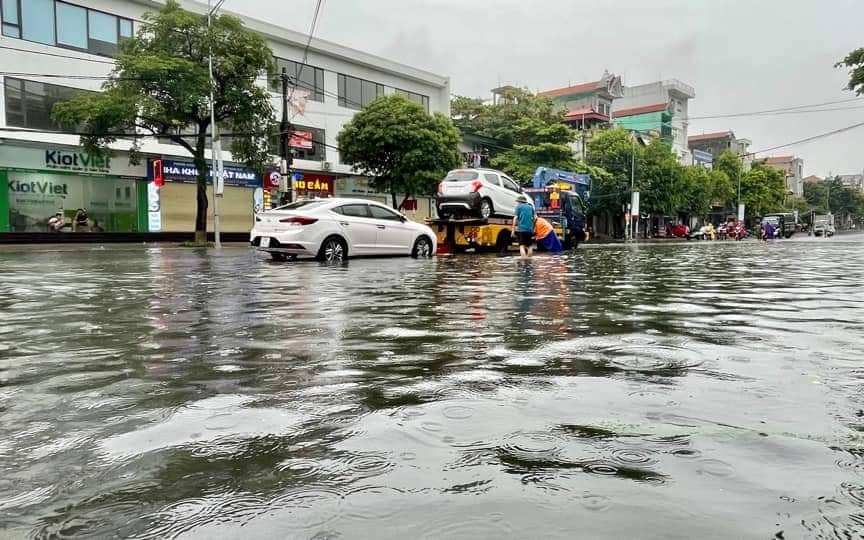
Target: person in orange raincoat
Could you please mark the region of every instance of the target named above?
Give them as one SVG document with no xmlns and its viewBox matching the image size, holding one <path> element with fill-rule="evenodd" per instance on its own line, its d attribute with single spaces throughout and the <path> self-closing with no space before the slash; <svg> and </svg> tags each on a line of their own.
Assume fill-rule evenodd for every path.
<svg viewBox="0 0 864 540">
<path fill-rule="evenodd" d="M 563 250 L 562 246 L 550 222 L 544 218 L 538 217 L 535 223 L 535 228 L 534 235 L 537 243 L 538 251 L 545 251 L 554 253 L 558 253 Z"/>
</svg>

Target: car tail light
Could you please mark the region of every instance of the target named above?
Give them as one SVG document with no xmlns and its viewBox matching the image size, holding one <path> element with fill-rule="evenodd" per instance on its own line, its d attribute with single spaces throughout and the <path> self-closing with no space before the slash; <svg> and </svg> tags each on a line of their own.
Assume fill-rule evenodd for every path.
<svg viewBox="0 0 864 540">
<path fill-rule="evenodd" d="M 478 192 L 482 186 L 482 181 L 478 180 L 474 180 L 471 184 L 473 193 L 474 192 Z"/>
<path fill-rule="evenodd" d="M 444 182 L 440 182 L 438 185 L 438 194 L 444 194 Z"/>
<path fill-rule="evenodd" d="M 303 226 L 310 225 L 316 223 L 319 219 L 300 216 L 293 216 L 291 217 L 283 218 L 278 221 L 281 223 L 286 223 L 293 226 Z"/>
</svg>

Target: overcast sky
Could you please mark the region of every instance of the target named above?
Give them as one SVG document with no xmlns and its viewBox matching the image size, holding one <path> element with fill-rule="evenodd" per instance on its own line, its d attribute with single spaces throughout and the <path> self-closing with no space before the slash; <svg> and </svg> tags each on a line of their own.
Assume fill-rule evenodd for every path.
<svg viewBox="0 0 864 540">
<path fill-rule="evenodd" d="M 548 89 L 599 79 L 605 69 L 623 76 L 625 84 L 639 84 L 674 77 L 695 87 L 697 96 L 690 104 L 690 116 L 746 112 L 853 99 L 855 94 L 842 90 L 849 78 L 845 71 L 832 66 L 850 51 L 864 45 L 864 0 L 541 0 L 324 0 L 315 36 L 451 77 L 452 93 L 488 98 L 490 89 L 500 84 L 514 84 L 535 89 Z M 864 121 L 864 97 L 860 101 L 826 106 L 846 110 L 790 115 L 699 120 L 691 121 L 690 134 L 732 129 L 737 136 L 753 140 L 753 151 L 776 146 Z M 795 154 L 804 159 L 805 174 L 851 173 L 864 171 L 864 126 L 842 134 L 777 151 L 773 155 Z M 304 32 L 308 31 L 315 0 L 226 0 L 225 8 Z"/>
</svg>

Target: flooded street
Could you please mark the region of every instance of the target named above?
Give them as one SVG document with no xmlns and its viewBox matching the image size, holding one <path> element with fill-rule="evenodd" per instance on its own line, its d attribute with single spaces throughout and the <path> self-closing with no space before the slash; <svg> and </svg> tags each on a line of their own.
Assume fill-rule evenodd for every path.
<svg viewBox="0 0 864 540">
<path fill-rule="evenodd" d="M 643 538 L 860 538 L 864 521 L 864 234 L 820 241 L 683 243 L 630 246 L 587 246 L 568 256 L 532 259 L 463 256 L 428 260 L 353 260 L 343 266 L 273 263 L 243 247 L 210 252 L 167 248 L 79 248 L 61 251 L 0 251 L 0 538 Z"/>
</svg>

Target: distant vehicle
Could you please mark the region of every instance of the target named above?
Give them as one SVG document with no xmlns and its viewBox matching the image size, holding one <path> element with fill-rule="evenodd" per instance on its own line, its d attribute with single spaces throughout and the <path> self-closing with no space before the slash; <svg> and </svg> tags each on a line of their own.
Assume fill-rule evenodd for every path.
<svg viewBox="0 0 864 540">
<path fill-rule="evenodd" d="M 688 240 L 694 239 L 701 240 L 712 240 L 716 239 L 716 231 L 714 228 L 713 224 L 709 223 L 709 224 L 703 226 L 698 229 L 691 231 L 687 236 Z"/>
<path fill-rule="evenodd" d="M 747 237 L 749 233 L 743 223 L 730 222 L 726 224 L 726 234 L 729 239 L 741 240 Z"/>
<path fill-rule="evenodd" d="M 418 257 L 431 257 L 436 251 L 436 237 L 431 228 L 426 225 L 410 221 L 405 216 L 382 204 L 364 199 L 330 198 L 298 201 L 257 215 L 250 236 L 251 245 L 270 254 L 274 260 L 286 260 L 301 257 L 312 257 L 326 261 L 339 261 L 352 256 L 400 255 Z"/>
<path fill-rule="evenodd" d="M 775 228 L 775 238 L 781 236 L 788 239 L 797 231 L 797 225 L 794 213 L 774 213 L 765 215 L 762 220 L 762 224 L 769 223 Z"/>
<path fill-rule="evenodd" d="M 817 220 L 814 225 L 813 230 L 813 235 L 818 236 L 832 237 L 836 232 L 834 226 L 830 224 L 827 220 Z"/>
<path fill-rule="evenodd" d="M 515 181 L 500 171 L 489 169 L 457 169 L 449 172 L 439 185 L 436 200 L 436 209 L 440 218 L 445 219 L 454 216 L 474 216 L 486 219 L 496 216 L 513 217 L 517 198 L 524 191 Z"/>
<path fill-rule="evenodd" d="M 688 226 L 682 223 L 678 223 L 671 228 L 671 232 L 673 237 L 678 238 L 686 238 L 690 234 L 690 230 Z"/>
</svg>

